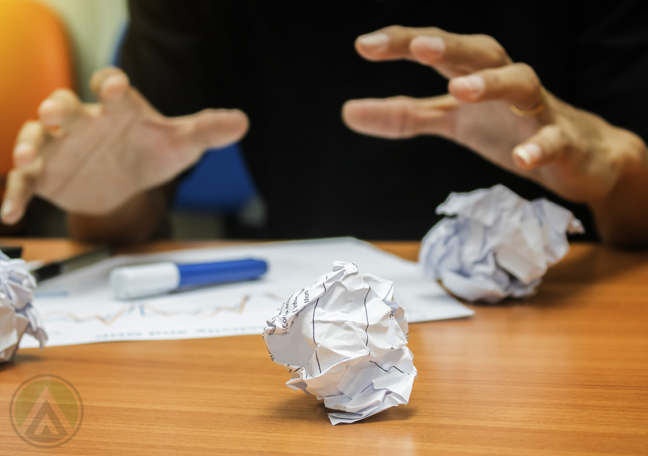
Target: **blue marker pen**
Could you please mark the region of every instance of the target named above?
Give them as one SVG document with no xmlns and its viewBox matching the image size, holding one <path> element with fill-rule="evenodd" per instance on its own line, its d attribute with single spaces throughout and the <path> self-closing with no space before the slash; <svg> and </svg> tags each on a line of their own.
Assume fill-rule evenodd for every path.
<svg viewBox="0 0 648 456">
<path fill-rule="evenodd" d="M 170 262 L 115 268 L 110 275 L 110 284 L 116 299 L 130 299 L 163 294 L 176 290 L 197 286 L 257 279 L 266 272 L 268 267 L 265 261 L 254 259 L 243 259 L 245 260 L 226 261 L 209 263 L 181 264 Z"/>
</svg>

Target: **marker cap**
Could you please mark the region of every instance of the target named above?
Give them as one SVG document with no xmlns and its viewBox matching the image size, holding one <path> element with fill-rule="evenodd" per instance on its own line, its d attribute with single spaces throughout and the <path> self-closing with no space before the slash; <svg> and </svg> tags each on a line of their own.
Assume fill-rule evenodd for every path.
<svg viewBox="0 0 648 456">
<path fill-rule="evenodd" d="M 117 299 L 130 299 L 167 293 L 178 288 L 180 284 L 180 273 L 176 264 L 172 262 L 116 268 L 110 273 L 110 285 Z"/>
</svg>

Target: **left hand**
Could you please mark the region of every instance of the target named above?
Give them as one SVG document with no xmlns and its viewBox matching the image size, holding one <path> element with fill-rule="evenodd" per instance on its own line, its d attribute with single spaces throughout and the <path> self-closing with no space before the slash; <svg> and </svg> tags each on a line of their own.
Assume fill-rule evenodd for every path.
<svg viewBox="0 0 648 456">
<path fill-rule="evenodd" d="M 430 66 L 449 80 L 448 94 L 425 99 L 401 97 L 347 101 L 343 109 L 343 118 L 350 128 L 360 133 L 388 138 L 407 138 L 423 134 L 439 135 L 464 145 L 505 169 L 538 182 L 563 197 L 577 202 L 589 202 L 601 199 L 610 193 L 624 171 L 628 155 L 643 153 L 645 149 L 640 138 L 630 132 L 614 127 L 596 115 L 574 108 L 549 93 L 544 94 L 540 80 L 533 69 L 524 63 L 514 63 L 496 40 L 486 35 L 458 35 L 435 28 L 410 28 L 393 26 L 357 38 L 356 49 L 364 58 L 374 61 L 408 59 Z M 527 117 L 516 114 L 510 109 L 512 105 L 523 111 L 531 111 L 544 104 L 544 108 L 538 113 Z"/>
</svg>

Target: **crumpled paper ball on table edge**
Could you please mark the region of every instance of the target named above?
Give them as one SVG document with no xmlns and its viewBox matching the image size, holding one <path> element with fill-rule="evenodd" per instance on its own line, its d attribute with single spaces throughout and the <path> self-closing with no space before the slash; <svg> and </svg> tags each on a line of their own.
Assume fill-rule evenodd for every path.
<svg viewBox="0 0 648 456">
<path fill-rule="evenodd" d="M 467 193 L 452 193 L 445 202 L 438 207 L 436 213 L 448 216 L 435 225 L 423 239 L 419 256 L 419 263 L 427 276 L 440 280 L 447 289 L 457 296 L 472 301 L 480 300 L 495 303 L 507 297 L 521 298 L 533 295 L 548 267 L 556 263 L 565 256 L 569 249 L 566 233 L 584 233 L 581 222 L 575 218 L 571 212 L 543 198 L 529 202 L 502 185 L 497 185 L 489 189 L 482 189 Z"/>
<path fill-rule="evenodd" d="M 369 274 L 360 274 L 355 264 L 335 262 L 333 271 L 321 277 L 311 286 L 297 291 L 269 318 L 263 336 L 272 360 L 284 366 L 293 375 L 286 385 L 292 389 L 315 395 L 328 408 L 341 411 L 328 414 L 332 424 L 352 423 L 394 406 L 407 404 L 417 372 L 413 364 L 413 353 L 407 348 L 408 326 L 403 310 L 393 299 L 393 283 Z"/>
<path fill-rule="evenodd" d="M 36 287 L 35 279 L 28 271 L 23 259 L 10 259 L 0 252 L 0 363 L 10 361 L 18 348 L 22 336 L 26 333 L 38 339 L 41 349 L 48 339 L 37 311 L 32 305 L 33 297 L 33 291 Z"/>
</svg>

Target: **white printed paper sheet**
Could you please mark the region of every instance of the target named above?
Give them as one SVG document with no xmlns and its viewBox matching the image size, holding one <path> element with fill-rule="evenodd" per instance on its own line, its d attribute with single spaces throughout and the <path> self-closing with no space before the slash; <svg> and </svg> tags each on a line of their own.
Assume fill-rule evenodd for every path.
<svg viewBox="0 0 648 456">
<path fill-rule="evenodd" d="M 309 241 L 298 241 L 258 244 L 235 247 L 182 250 L 148 255 L 118 256 L 44 283 L 36 290 L 34 304 L 40 313 L 45 328 L 49 336 L 48 347 L 109 341 L 182 339 L 252 334 L 262 334 L 268 317 L 297 289 L 320 275 L 321 271 L 330 269 L 334 261 L 353 262 L 364 271 L 395 282 L 398 302 L 404 309 L 409 323 L 471 316 L 473 312 L 450 296 L 432 279 L 424 277 L 416 263 L 407 261 L 353 238 L 337 238 Z M 132 301 L 119 301 L 113 298 L 108 282 L 108 274 L 114 267 L 163 261 L 188 262 L 204 262 L 250 258 L 265 259 L 269 265 L 269 272 L 259 280 L 221 285 Z M 36 339 L 25 337 L 20 344 L 21 348 L 37 347 Z"/>
</svg>

